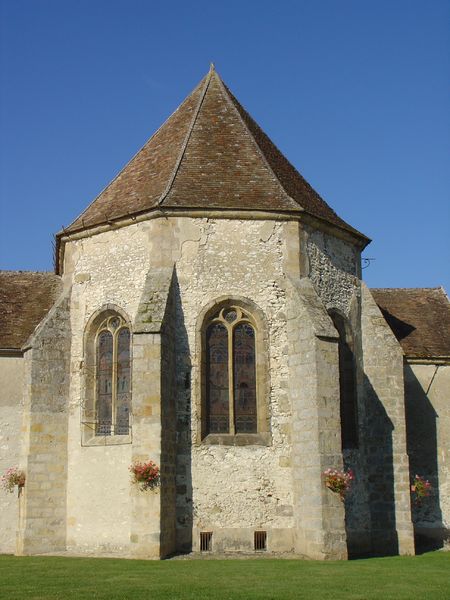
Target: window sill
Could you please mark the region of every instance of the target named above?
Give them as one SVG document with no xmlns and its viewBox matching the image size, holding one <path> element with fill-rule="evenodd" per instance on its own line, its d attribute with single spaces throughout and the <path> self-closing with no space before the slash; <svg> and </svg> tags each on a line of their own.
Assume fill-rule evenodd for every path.
<svg viewBox="0 0 450 600">
<path fill-rule="evenodd" d="M 132 438 L 131 434 L 125 435 L 93 435 L 92 436 L 90 432 L 88 435 L 83 435 L 82 440 L 82 446 L 96 447 L 97 446 L 111 446 L 131 444 L 132 442 Z"/>
<path fill-rule="evenodd" d="M 231 434 L 208 434 L 202 441 L 203 444 L 208 445 L 237 446 L 267 446 L 271 445 L 271 437 L 269 432 L 262 432 L 260 433 L 241 433 L 233 435 Z"/>
</svg>

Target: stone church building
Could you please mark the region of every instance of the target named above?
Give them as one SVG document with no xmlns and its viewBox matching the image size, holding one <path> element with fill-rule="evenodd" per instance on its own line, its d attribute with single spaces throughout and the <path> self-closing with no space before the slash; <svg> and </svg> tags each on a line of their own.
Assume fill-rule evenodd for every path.
<svg viewBox="0 0 450 600">
<path fill-rule="evenodd" d="M 450 520 L 450 304 L 443 289 L 368 289 L 361 280 L 361 253 L 370 240 L 338 216 L 279 151 L 212 70 L 126 166 L 73 223 L 57 235 L 55 273 L 0 272 L 0 469 L 18 465 L 26 474 L 26 484 L 15 494 L 0 493 L 0 552 L 31 554 L 63 552 L 157 558 L 188 551 L 292 553 L 318 559 L 407 553 L 445 546 Z M 344 502 L 325 486 L 323 472 L 329 467 L 352 469 L 356 478 Z M 152 460 L 160 466 L 160 486 L 143 492 L 131 479 L 130 464 Z M 409 484 L 416 473 L 431 481 L 433 493 L 420 504 L 412 502 Z"/>
</svg>

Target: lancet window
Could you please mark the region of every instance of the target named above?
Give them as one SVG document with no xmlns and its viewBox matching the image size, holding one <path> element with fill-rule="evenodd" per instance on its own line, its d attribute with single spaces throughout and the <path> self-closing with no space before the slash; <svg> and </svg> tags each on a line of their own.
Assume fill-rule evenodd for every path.
<svg viewBox="0 0 450 600">
<path fill-rule="evenodd" d="M 119 315 L 115 314 L 104 319 L 96 331 L 95 343 L 95 435 L 99 436 L 122 435 L 129 435 L 129 420 L 131 401 L 130 338 L 131 340 L 130 330 L 123 318 Z"/>
<path fill-rule="evenodd" d="M 251 434 L 258 432 L 256 355 L 257 347 L 257 330 L 251 314 L 239 306 L 230 305 L 219 310 L 208 320 L 205 330 L 205 430 L 206 434 Z"/>
</svg>

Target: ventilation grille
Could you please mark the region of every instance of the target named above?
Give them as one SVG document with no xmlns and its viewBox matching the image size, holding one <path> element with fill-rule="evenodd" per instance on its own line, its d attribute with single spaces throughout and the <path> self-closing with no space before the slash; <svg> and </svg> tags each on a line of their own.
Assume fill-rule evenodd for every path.
<svg viewBox="0 0 450 600">
<path fill-rule="evenodd" d="M 254 547 L 255 551 L 266 551 L 267 549 L 267 532 L 265 531 L 255 531 L 254 534 Z"/>
<path fill-rule="evenodd" d="M 200 551 L 203 552 L 210 552 L 212 548 L 212 532 L 200 532 Z"/>
</svg>

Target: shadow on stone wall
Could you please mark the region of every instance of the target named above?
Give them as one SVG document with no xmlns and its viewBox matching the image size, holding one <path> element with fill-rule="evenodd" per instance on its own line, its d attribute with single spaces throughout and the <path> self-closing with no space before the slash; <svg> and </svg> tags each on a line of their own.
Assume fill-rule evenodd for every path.
<svg viewBox="0 0 450 600">
<path fill-rule="evenodd" d="M 407 450 L 409 455 L 410 473 L 410 481 L 417 474 L 430 481 L 432 488 L 432 493 L 419 504 L 412 502 L 412 518 L 414 529 L 415 550 L 417 554 L 442 548 L 449 534 L 442 521 L 442 514 L 440 504 L 438 466 L 437 432 L 436 421 L 438 417 L 426 393 L 409 365 L 405 365 L 405 377 L 406 391 L 405 398 L 407 441 Z"/>
<path fill-rule="evenodd" d="M 161 519 L 160 552 L 162 558 L 172 555 L 176 548 L 176 513 L 175 509 L 176 491 L 176 385 L 174 374 L 176 370 L 175 335 L 176 331 L 175 304 L 176 293 L 174 293 L 175 281 L 172 273 L 163 320 L 161 327 L 161 459 Z"/>
<path fill-rule="evenodd" d="M 348 559 L 367 557 L 371 555 L 370 518 L 367 494 L 367 480 L 364 454 L 362 448 L 343 449 L 343 463 L 345 471 L 351 470 L 355 474 L 355 478 L 352 483 L 351 492 L 345 497 L 345 525 L 347 544 Z"/>
<path fill-rule="evenodd" d="M 360 510 L 361 503 L 356 502 L 354 506 L 350 503 L 346 508 L 347 547 L 349 558 L 355 558 L 365 556 L 390 556 L 398 554 L 399 549 L 395 515 L 394 479 L 392 439 L 393 424 L 377 394 L 365 374 L 363 383 L 365 402 L 365 414 L 360 416 L 361 420 L 360 437 L 362 445 L 359 450 L 359 464 L 365 467 L 365 474 L 356 472 L 356 477 L 364 477 L 365 493 L 361 492 L 361 496 L 365 504 L 364 509 L 368 517 L 368 523 L 366 527 L 354 526 L 355 516 L 351 514 L 352 509 Z M 347 462 L 346 466 L 357 468 L 357 464 L 351 464 Z"/>
<path fill-rule="evenodd" d="M 192 549 L 192 531 L 193 519 L 192 500 L 193 496 L 192 485 L 192 472 L 191 468 L 192 460 L 191 409 L 191 355 L 182 306 L 180 290 L 175 268 L 172 283 L 176 332 L 175 344 L 176 348 L 176 370 L 174 375 L 176 379 L 176 436 L 177 440 L 176 479 L 176 516 L 177 538 L 176 548 L 178 553 L 189 553 Z"/>
</svg>

